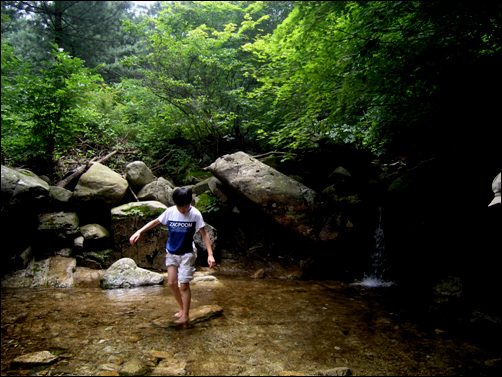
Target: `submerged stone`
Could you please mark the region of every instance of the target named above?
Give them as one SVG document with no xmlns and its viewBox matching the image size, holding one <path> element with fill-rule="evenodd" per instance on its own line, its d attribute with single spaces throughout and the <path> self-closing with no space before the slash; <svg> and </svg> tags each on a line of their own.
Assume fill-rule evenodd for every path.
<svg viewBox="0 0 502 377">
<path fill-rule="evenodd" d="M 21 364 L 48 364 L 58 359 L 59 358 L 48 351 L 41 351 L 32 353 L 22 355 L 14 359 L 12 363 Z"/>
<path fill-rule="evenodd" d="M 218 305 L 205 305 L 198 308 L 193 308 L 190 312 L 190 319 L 189 323 L 194 324 L 207 321 L 222 315 L 223 311 L 222 307 Z M 172 320 L 166 319 L 157 319 L 152 322 L 153 327 L 157 327 L 166 328 L 180 326 Z"/>
</svg>

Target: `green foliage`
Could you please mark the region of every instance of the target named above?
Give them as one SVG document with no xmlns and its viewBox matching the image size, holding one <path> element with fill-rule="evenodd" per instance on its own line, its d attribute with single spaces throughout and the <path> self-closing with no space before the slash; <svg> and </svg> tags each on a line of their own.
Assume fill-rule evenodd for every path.
<svg viewBox="0 0 502 377">
<path fill-rule="evenodd" d="M 256 36 L 259 25 L 267 20 L 269 16 L 263 14 L 264 3 L 251 4 L 234 2 L 173 2 L 165 5 L 157 18 L 150 19 L 151 24 L 144 24 L 142 28 L 133 28 L 138 33 L 143 33 L 148 40 L 151 53 L 146 56 L 137 56 L 127 60 L 128 64 L 142 66 L 146 77 L 145 84 L 161 99 L 172 106 L 172 125 L 177 128 L 181 136 L 191 141 L 191 145 L 199 156 L 208 155 L 213 159 L 221 154 L 220 145 L 228 142 L 241 141 L 252 123 L 249 119 L 255 105 L 245 100 L 243 94 L 256 83 L 253 78 L 243 74 L 245 65 L 251 63 L 249 54 L 239 49 L 248 39 Z"/>
<path fill-rule="evenodd" d="M 121 76 L 134 74 L 117 63 L 122 57 L 134 53 L 141 53 L 141 44 L 131 35 L 124 39 L 125 29 L 121 22 L 123 18 L 134 20 L 133 1 L 25 1 L 21 2 L 5 1 L 2 5 L 2 13 L 13 14 L 13 21 L 5 27 L 2 22 L 2 38 L 9 38 L 16 47 L 17 54 L 38 69 L 47 58 L 47 54 L 51 49 L 50 43 L 55 43 L 73 56 L 81 59 L 87 68 L 93 68 L 100 67 L 100 72 L 107 82 L 119 81 Z"/>
<path fill-rule="evenodd" d="M 439 111 L 439 96 L 444 88 L 453 84 L 447 76 L 453 67 L 460 75 L 462 68 L 501 55 L 500 22 L 501 6 L 497 3 L 429 2 L 396 1 L 386 2 L 309 2 L 296 2 L 295 9 L 270 37 L 260 39 L 243 47 L 255 56 L 262 65 L 249 71 L 262 85 L 249 98 L 260 98 L 262 106 L 261 128 L 274 147 L 294 150 L 315 148 L 317 139 L 328 137 L 343 143 L 349 143 L 381 153 L 389 148 L 406 149 L 425 141 L 424 136 L 432 137 L 431 116 Z"/>
<path fill-rule="evenodd" d="M 222 205 L 220 200 L 212 194 L 209 190 L 204 193 L 198 196 L 199 200 L 196 206 L 203 214 L 209 214 L 218 212 L 222 209 Z"/>
<path fill-rule="evenodd" d="M 101 77 L 84 67 L 80 59 L 71 57 L 63 51 L 56 48 L 52 53 L 53 60 L 44 63 L 46 67 L 40 71 L 38 75 L 28 72 L 18 73 L 12 80 L 12 86 L 2 86 L 2 93 L 6 92 L 8 98 L 2 100 L 2 152 L 8 158 L 19 163 L 27 161 L 31 158 L 35 158 L 41 165 L 42 170 L 50 170 L 54 159 L 58 159 L 58 150 L 63 149 L 72 143 L 76 135 L 85 133 L 87 111 L 85 105 L 88 99 L 88 92 L 96 88 Z"/>
<path fill-rule="evenodd" d="M 120 151 L 121 159 L 110 163 L 120 168 L 127 158 L 141 159 L 159 175 L 167 175 L 182 185 L 188 172 L 208 163 L 223 154 L 237 150 L 276 150 L 304 156 L 318 149 L 326 139 L 381 153 L 406 154 L 423 150 L 431 153 L 456 139 L 485 136 L 478 128 L 462 135 L 456 128 L 495 117 L 496 100 L 490 97 L 491 85 L 499 87 L 502 56 L 502 6 L 497 2 L 410 1 L 334 2 L 302 1 L 162 2 L 148 12 L 133 14 L 130 2 L 2 2 L 2 161 L 14 164 L 49 164 L 69 153 L 84 160 L 112 149 Z M 49 22 L 60 10 L 67 24 L 60 30 Z M 56 50 L 48 57 L 51 41 L 55 41 L 67 51 Z M 107 85 L 99 85 L 98 71 L 106 75 Z"/>
</svg>

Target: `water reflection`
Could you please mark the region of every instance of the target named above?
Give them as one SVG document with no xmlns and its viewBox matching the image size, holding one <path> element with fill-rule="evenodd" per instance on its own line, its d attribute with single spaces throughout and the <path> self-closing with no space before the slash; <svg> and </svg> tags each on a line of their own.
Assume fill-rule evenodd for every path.
<svg viewBox="0 0 502 377">
<path fill-rule="evenodd" d="M 124 288 L 118 289 L 104 290 L 107 298 L 113 301 L 120 301 L 124 302 L 129 301 L 141 301 L 154 295 L 164 295 L 166 291 L 166 288 L 162 286 L 150 286 L 148 287 Z"/>
</svg>

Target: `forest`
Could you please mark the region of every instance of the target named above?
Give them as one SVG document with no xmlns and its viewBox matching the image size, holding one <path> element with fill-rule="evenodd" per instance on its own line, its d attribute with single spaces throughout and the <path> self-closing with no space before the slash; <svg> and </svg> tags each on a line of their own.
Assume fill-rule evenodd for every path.
<svg viewBox="0 0 502 377">
<path fill-rule="evenodd" d="M 254 154 L 275 152 L 285 160 L 301 161 L 337 145 L 364 152 L 388 162 L 403 160 L 416 162 L 439 156 L 457 156 L 464 162 L 486 170 L 488 183 L 492 178 L 500 140 L 500 98 L 502 42 L 502 3 L 491 1 L 441 1 L 189 1 L 155 2 L 107 1 L 2 1 L 1 110 L 1 157 L 3 165 L 28 168 L 57 182 L 82 163 L 118 151 L 108 164 L 120 170 L 129 161 L 143 160 L 157 176 L 167 176 L 182 185 L 186 177 L 222 155 L 240 150 Z"/>
</svg>

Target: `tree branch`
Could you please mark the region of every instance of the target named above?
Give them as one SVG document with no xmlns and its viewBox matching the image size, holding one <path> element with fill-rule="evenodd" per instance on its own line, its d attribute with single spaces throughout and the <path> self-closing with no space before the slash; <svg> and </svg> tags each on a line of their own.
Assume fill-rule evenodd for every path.
<svg viewBox="0 0 502 377">
<path fill-rule="evenodd" d="M 78 168 L 69 176 L 56 184 L 56 187 L 60 187 L 63 188 L 69 184 L 72 180 L 78 177 L 84 173 L 89 167 L 92 163 L 96 162 L 100 163 L 105 161 L 107 160 L 115 154 L 117 153 L 117 149 L 102 158 L 96 161 L 96 159 L 99 157 L 95 157 L 92 159 L 86 164 Z"/>
</svg>

